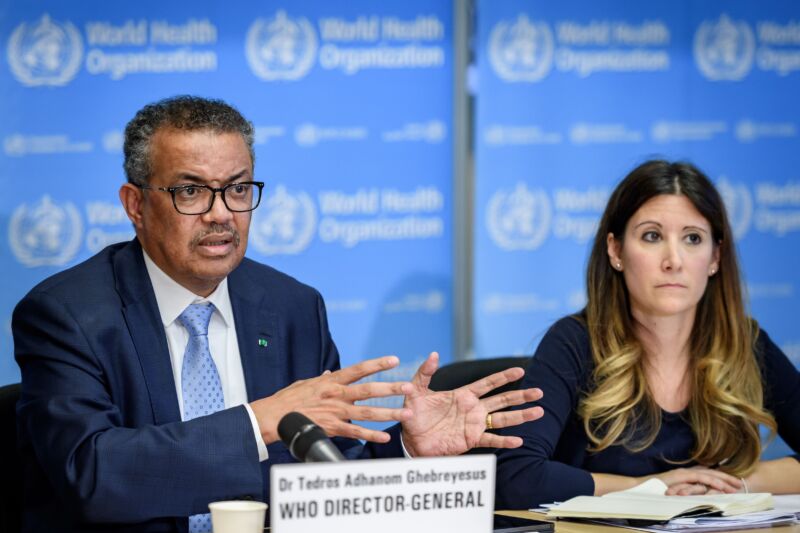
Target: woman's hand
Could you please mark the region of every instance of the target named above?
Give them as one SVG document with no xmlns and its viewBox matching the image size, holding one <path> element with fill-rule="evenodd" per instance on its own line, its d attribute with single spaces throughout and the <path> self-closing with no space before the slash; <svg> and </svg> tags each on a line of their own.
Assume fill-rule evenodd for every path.
<svg viewBox="0 0 800 533">
<path fill-rule="evenodd" d="M 691 467 L 674 469 L 657 474 L 638 477 L 632 477 L 610 474 L 591 473 L 595 484 L 595 495 L 597 496 L 612 492 L 630 489 L 650 479 L 659 479 L 667 485 L 666 495 L 698 495 L 741 492 L 743 488 L 742 481 L 736 477 L 718 470 L 705 467 Z"/>
<path fill-rule="evenodd" d="M 655 477 L 661 479 L 668 487 L 666 495 L 698 495 L 740 492 L 744 488 L 741 479 L 721 471 L 705 467 L 698 466 L 689 468 L 680 468 L 664 472 L 654 476 L 647 476 L 640 481 Z"/>
</svg>

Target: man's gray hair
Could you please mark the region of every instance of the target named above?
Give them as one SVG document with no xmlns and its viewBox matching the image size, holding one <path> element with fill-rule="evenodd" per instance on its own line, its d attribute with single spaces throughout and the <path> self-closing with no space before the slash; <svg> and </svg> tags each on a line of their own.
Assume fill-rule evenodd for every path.
<svg viewBox="0 0 800 533">
<path fill-rule="evenodd" d="M 253 165 L 255 161 L 253 148 L 254 130 L 252 123 L 245 119 L 238 110 L 221 100 L 210 99 L 194 96 L 182 95 L 161 100 L 143 107 L 126 126 L 124 142 L 124 168 L 128 182 L 137 185 L 147 185 L 151 174 L 151 138 L 161 128 L 172 128 L 189 131 L 200 130 L 210 130 L 217 133 L 239 133 L 247 145 Z"/>
</svg>

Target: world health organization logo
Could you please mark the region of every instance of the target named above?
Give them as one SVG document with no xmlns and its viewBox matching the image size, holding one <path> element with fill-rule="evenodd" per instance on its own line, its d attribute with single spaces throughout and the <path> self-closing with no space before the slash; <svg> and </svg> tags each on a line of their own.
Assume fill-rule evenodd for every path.
<svg viewBox="0 0 800 533">
<path fill-rule="evenodd" d="M 305 18 L 289 18 L 284 10 L 279 10 L 273 19 L 256 19 L 248 30 L 246 41 L 246 58 L 251 69 L 255 75 L 267 81 L 284 80 L 296 80 L 306 75 L 313 65 L 316 57 L 317 39 L 311 23 Z"/>
<path fill-rule="evenodd" d="M 27 86 L 63 86 L 75 77 L 80 67 L 83 53 L 83 45 L 79 32 L 71 22 L 60 23 L 54 22 L 46 13 L 36 24 L 22 23 L 12 33 L 8 43 L 7 52 L 8 61 L 12 72 L 19 82 Z"/>
<path fill-rule="evenodd" d="M 296 143 L 301 146 L 314 146 L 320 141 L 319 129 L 313 124 L 305 123 L 298 126 L 295 130 L 294 134 Z"/>
<path fill-rule="evenodd" d="M 696 63 L 701 73 L 709 80 L 718 81 L 722 80 L 735 81 L 744 78 L 752 68 L 755 51 L 755 38 L 752 30 L 746 22 L 733 20 L 724 13 L 717 21 L 706 21 L 702 23 L 695 34 L 694 45 L 694 54 Z"/>
<path fill-rule="evenodd" d="M 552 217 L 552 209 L 547 194 L 541 190 L 530 191 L 525 184 L 519 183 L 513 191 L 500 190 L 493 194 L 489 202 L 486 217 L 486 223 L 490 236 L 497 246 L 505 250 L 533 250 L 539 247 L 545 240 L 549 233 Z"/>
<path fill-rule="evenodd" d="M 316 229 L 317 217 L 312 198 L 305 192 L 291 193 L 283 186 L 278 186 L 273 194 L 269 196 L 267 202 L 257 210 L 250 233 L 255 249 L 266 255 L 287 254 L 296 254 L 304 250 L 310 244 Z"/>
<path fill-rule="evenodd" d="M 551 69 L 554 51 L 554 39 L 551 31 L 547 24 L 540 22 L 531 22 L 525 14 L 518 17 L 515 23 L 505 22 L 500 22 L 492 29 L 489 44 L 489 55 L 490 63 L 498 76 L 506 81 L 513 82 L 535 82 L 545 77 Z"/>
<path fill-rule="evenodd" d="M 724 202 L 733 234 L 737 240 L 745 236 L 750 226 L 753 213 L 753 200 L 750 192 L 744 184 L 737 184 L 731 183 L 727 178 L 723 177 L 717 182 L 717 187 Z"/>
<path fill-rule="evenodd" d="M 82 222 L 77 209 L 72 203 L 56 205 L 49 196 L 44 196 L 39 202 L 31 206 L 24 204 L 19 206 L 12 215 L 9 226 L 9 242 L 13 253 L 22 264 L 31 267 L 49 265 L 54 266 L 63 265 L 72 259 L 80 247 L 83 230 Z"/>
</svg>

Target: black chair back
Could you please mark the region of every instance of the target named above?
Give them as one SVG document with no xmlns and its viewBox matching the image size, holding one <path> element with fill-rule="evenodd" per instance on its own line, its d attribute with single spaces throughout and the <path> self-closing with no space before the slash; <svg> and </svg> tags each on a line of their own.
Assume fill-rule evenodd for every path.
<svg viewBox="0 0 800 533">
<path fill-rule="evenodd" d="M 20 383 L 0 386 L 0 459 L 3 465 L 0 469 L 3 473 L 0 477 L 0 533 L 19 533 L 21 529 L 22 499 L 23 486 L 21 468 L 17 446 L 16 405 L 20 395 Z"/>
<path fill-rule="evenodd" d="M 518 366 L 526 369 L 530 360 L 530 356 L 513 356 L 511 357 L 501 357 L 463 361 L 452 363 L 439 368 L 431 379 L 430 388 L 436 391 L 451 390 L 468 384 L 499 371 Z M 486 396 L 490 396 L 519 388 L 521 379 L 492 390 Z"/>
<path fill-rule="evenodd" d="M 530 360 L 530 356 L 514 356 L 510 357 L 501 357 L 463 361 L 452 363 L 439 368 L 432 378 L 429 386 L 431 390 L 438 391 L 451 390 L 471 383 L 499 371 L 518 366 L 526 369 Z M 520 379 L 497 388 L 483 396 L 487 397 L 504 392 L 518 389 L 523 379 Z M 496 449 L 488 448 L 473 448 L 465 454 L 478 454 L 493 453 Z"/>
</svg>

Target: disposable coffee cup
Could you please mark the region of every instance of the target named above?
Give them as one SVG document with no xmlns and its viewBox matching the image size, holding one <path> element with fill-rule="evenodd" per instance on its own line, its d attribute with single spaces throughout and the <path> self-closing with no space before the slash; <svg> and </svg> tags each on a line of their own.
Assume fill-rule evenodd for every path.
<svg viewBox="0 0 800 533">
<path fill-rule="evenodd" d="M 263 533 L 267 503 L 252 501 L 240 501 L 233 500 L 209 503 L 213 533 Z"/>
</svg>

